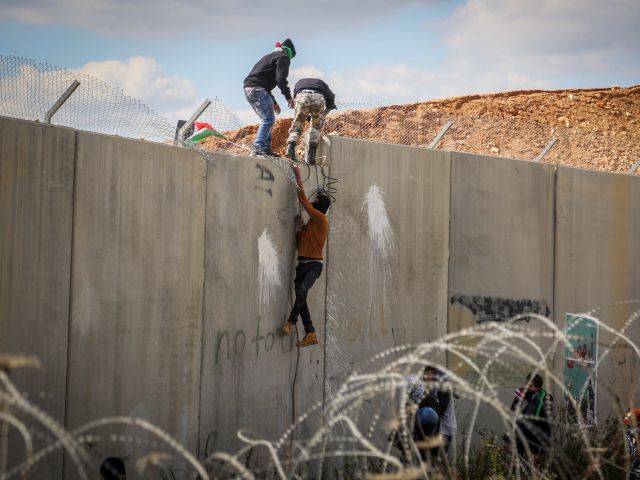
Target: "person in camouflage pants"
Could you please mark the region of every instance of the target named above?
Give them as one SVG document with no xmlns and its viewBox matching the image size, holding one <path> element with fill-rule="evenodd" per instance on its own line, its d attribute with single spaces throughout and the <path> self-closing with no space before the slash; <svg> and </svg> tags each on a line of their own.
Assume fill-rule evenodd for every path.
<svg viewBox="0 0 640 480">
<path fill-rule="evenodd" d="M 326 83 L 319 79 L 305 78 L 297 82 L 294 89 L 295 107 L 295 113 L 289 133 L 285 157 L 297 161 L 295 149 L 308 117 L 310 118 L 309 149 L 306 161 L 310 164 L 316 164 L 316 153 L 321 137 L 321 133 L 327 113 L 332 109 L 335 109 L 335 96 L 331 91 Z"/>
</svg>

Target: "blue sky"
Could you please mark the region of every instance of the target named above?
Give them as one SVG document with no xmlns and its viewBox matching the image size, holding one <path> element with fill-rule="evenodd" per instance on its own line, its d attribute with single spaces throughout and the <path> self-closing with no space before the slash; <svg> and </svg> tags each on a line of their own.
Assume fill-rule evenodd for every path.
<svg viewBox="0 0 640 480">
<path fill-rule="evenodd" d="M 287 0 L 277 2 L 202 0 L 198 2 L 126 0 L 0 0 L 0 53 L 23 56 L 88 73 L 120 87 L 172 121 L 187 116 L 204 97 L 218 97 L 245 122 L 255 118 L 243 97 L 242 80 L 257 60 L 272 49 L 275 42 L 291 36 L 299 52 L 292 62 L 291 80 L 313 74 L 326 79 L 342 102 L 402 103 L 449 96 L 517 89 L 599 87 L 640 84 L 640 3 L 636 0 L 423 0 L 371 0 L 298 2 Z"/>
</svg>

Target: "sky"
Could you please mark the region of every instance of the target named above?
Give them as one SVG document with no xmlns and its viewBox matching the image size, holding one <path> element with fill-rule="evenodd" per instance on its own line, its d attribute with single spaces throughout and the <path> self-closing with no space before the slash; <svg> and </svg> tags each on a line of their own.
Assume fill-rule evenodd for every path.
<svg viewBox="0 0 640 480">
<path fill-rule="evenodd" d="M 272 51 L 276 42 L 291 37 L 298 52 L 291 65 L 290 82 L 306 76 L 317 76 L 328 82 L 339 102 L 360 102 L 378 105 L 510 90 L 608 87 L 614 85 L 626 86 L 640 84 L 640 0 L 380 0 L 250 1 L 202 0 L 195 2 L 167 0 L 0 0 L 0 54 L 21 56 L 94 76 L 121 89 L 173 122 L 188 117 L 205 98 L 218 98 L 245 123 L 258 121 L 244 97 L 241 82 L 261 56 Z M 283 107 L 286 103 L 276 88 L 276 98 Z"/>
</svg>

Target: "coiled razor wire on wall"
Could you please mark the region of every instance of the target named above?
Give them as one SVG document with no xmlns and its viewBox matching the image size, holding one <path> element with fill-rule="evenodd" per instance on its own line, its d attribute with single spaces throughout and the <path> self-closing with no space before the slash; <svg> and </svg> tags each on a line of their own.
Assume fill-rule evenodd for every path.
<svg viewBox="0 0 640 480">
<path fill-rule="evenodd" d="M 52 117 L 51 123 L 81 130 L 164 143 L 171 143 L 174 139 L 175 127 L 165 118 L 159 115 L 142 102 L 127 95 L 120 88 L 110 85 L 87 74 L 76 73 L 70 70 L 22 57 L 9 55 L 0 55 L 0 116 L 4 116 L 35 121 L 44 121 L 48 111 L 74 81 L 78 81 L 79 85 Z M 228 110 L 222 102 L 216 98 L 211 103 L 200 119 L 213 125 L 221 131 L 237 130 L 240 126 L 240 122 L 234 114 Z"/>
<path fill-rule="evenodd" d="M 519 158 L 599 170 L 638 173 L 633 167 L 640 155 L 640 146 L 625 139 L 632 136 L 603 137 L 599 131 L 517 117 L 511 114 L 499 115 L 457 115 L 439 108 L 438 104 L 433 102 L 399 105 L 385 105 L 379 102 L 338 102 L 338 109 L 329 113 L 323 130 L 324 134 L 395 144 Z M 122 90 L 90 76 L 23 57 L 0 54 L 0 115 L 29 120 L 44 121 L 46 114 L 75 80 L 80 84 L 53 117 L 51 123 L 86 131 L 166 143 L 174 142 L 176 127 L 141 102 L 124 94 Z M 207 150 L 247 155 L 257 129 L 257 124 L 243 126 L 236 116 L 215 98 L 198 120 L 212 125 L 224 138 L 211 137 L 195 148 L 208 158 Z M 291 119 L 280 118 L 273 129 L 273 150 L 283 155 Z M 453 124 L 435 148 L 432 144 L 448 123 Z M 304 157 L 305 141 L 299 143 L 299 157 Z M 286 161 L 272 160 L 282 169 L 287 168 Z M 556 143 L 550 153 L 544 147 Z"/>
<path fill-rule="evenodd" d="M 110 85 L 89 75 L 76 73 L 63 68 L 21 57 L 0 54 L 0 115 L 28 120 L 43 121 L 47 112 L 74 80 L 79 81 L 79 86 L 55 114 L 51 123 L 81 130 L 159 142 L 170 142 L 173 137 L 173 128 L 167 120 L 156 113 L 140 101 L 125 95 L 121 89 Z"/>
</svg>

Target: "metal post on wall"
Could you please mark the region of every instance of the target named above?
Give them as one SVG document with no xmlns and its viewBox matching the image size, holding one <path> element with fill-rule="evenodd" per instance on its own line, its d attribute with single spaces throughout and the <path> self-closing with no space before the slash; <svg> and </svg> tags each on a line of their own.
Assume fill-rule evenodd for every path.
<svg viewBox="0 0 640 480">
<path fill-rule="evenodd" d="M 175 143 L 177 144 L 183 141 L 185 134 L 191 127 L 194 123 L 202 114 L 209 106 L 212 102 L 206 98 L 200 106 L 180 129 L 177 134 L 175 139 Z"/>
<path fill-rule="evenodd" d="M 50 124 L 53 116 L 57 112 L 73 93 L 81 83 L 77 80 L 74 80 L 58 99 L 55 103 L 46 113 L 44 119 L 44 123 Z"/>
<path fill-rule="evenodd" d="M 436 147 L 443 137 L 451 127 L 454 123 L 452 120 L 449 120 L 441 129 L 438 133 L 434 139 L 427 147 L 427 148 L 431 149 L 435 149 Z"/>
<path fill-rule="evenodd" d="M 542 161 L 544 157 L 555 144 L 558 140 L 557 137 L 553 137 L 543 149 L 540 153 L 535 159 L 534 161 L 538 162 Z"/>
</svg>

